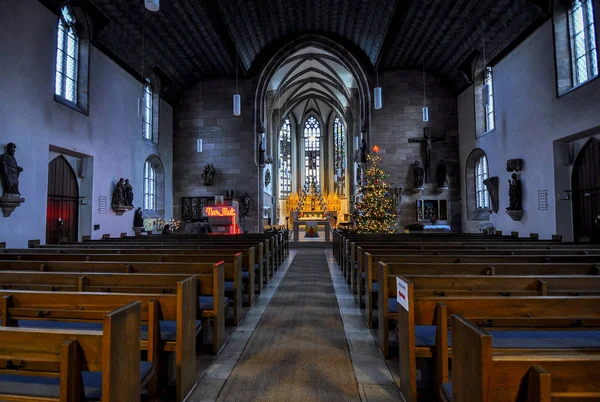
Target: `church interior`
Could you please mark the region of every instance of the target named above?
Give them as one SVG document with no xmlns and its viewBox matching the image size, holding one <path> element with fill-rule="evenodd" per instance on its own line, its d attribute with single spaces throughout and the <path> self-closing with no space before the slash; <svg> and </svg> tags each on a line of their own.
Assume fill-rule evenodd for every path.
<svg viewBox="0 0 600 402">
<path fill-rule="evenodd" d="M 0 94 L 0 210 L 0 400 L 196 402 L 201 401 L 509 401 L 534 402 L 600 400 L 600 335 L 600 121 L 598 62 L 600 0 L 18 0 L 0 0 Z"/>
</svg>

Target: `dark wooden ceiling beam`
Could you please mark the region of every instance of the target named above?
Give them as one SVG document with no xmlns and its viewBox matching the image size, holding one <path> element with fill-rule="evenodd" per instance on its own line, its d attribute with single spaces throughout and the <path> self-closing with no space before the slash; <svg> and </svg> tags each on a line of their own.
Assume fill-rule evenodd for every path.
<svg viewBox="0 0 600 402">
<path fill-rule="evenodd" d="M 378 69 L 382 59 L 382 55 L 387 54 L 386 58 L 390 58 L 391 54 L 389 51 L 398 39 L 401 30 L 400 28 L 405 24 L 408 13 L 414 0 L 398 0 L 394 9 L 392 19 L 391 17 L 390 22 L 386 28 L 386 33 L 382 44 L 377 54 L 373 63 L 374 69 Z"/>
<path fill-rule="evenodd" d="M 212 26 L 221 38 L 228 53 L 234 70 L 235 68 L 235 61 L 239 52 L 232 35 L 224 20 L 217 1 L 203 1 L 202 5 L 204 8 Z M 249 68 L 243 61 L 241 64 L 243 74 L 246 75 Z"/>
</svg>

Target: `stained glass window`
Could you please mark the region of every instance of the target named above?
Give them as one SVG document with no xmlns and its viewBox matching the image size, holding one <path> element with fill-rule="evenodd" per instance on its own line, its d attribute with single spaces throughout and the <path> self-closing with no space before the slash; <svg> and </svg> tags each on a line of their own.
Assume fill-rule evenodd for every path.
<svg viewBox="0 0 600 402">
<path fill-rule="evenodd" d="M 484 154 L 477 162 L 475 168 L 476 188 L 476 192 L 477 208 L 489 208 L 489 196 L 487 188 L 483 182 L 488 178 L 488 169 L 487 158 Z"/>
<path fill-rule="evenodd" d="M 346 169 L 346 132 L 345 127 L 341 119 L 336 116 L 334 123 L 334 174 L 335 178 L 334 185 L 334 190 L 338 195 L 343 196 L 345 191 Z"/>
<path fill-rule="evenodd" d="M 286 118 L 280 129 L 279 138 L 279 194 L 280 198 L 289 197 L 291 190 L 291 146 L 291 124 L 289 118 Z"/>
<path fill-rule="evenodd" d="M 573 67 L 573 82 L 575 86 L 583 83 L 598 75 L 598 68 L 593 5 L 591 0 L 575 0 L 573 5 L 569 10 L 569 29 L 571 41 L 571 56 Z"/>
<path fill-rule="evenodd" d="M 75 29 L 76 19 L 74 14 L 69 6 L 64 6 L 61 10 L 61 14 L 59 21 L 57 35 L 57 51 L 55 81 L 55 95 L 59 96 L 73 103 L 77 103 L 78 56 L 79 48 L 79 38 Z"/>
<path fill-rule="evenodd" d="M 484 85 L 488 85 L 489 90 L 488 95 L 487 105 L 485 108 L 485 124 L 486 132 L 491 131 L 495 129 L 494 108 L 493 80 L 493 73 L 491 67 L 487 67 L 485 70 L 485 76 Z"/>
<path fill-rule="evenodd" d="M 153 97 L 152 89 L 150 85 L 150 81 L 151 80 L 147 79 L 144 85 L 143 103 L 142 107 L 143 129 L 143 137 L 149 140 L 153 140 Z"/>
<path fill-rule="evenodd" d="M 146 160 L 144 168 L 144 210 L 154 210 L 156 207 L 156 172 L 154 168 L 150 162 Z"/>
<path fill-rule="evenodd" d="M 320 124 L 314 116 L 310 116 L 305 123 L 304 132 L 305 160 L 305 173 L 306 179 L 313 179 L 317 183 L 319 182 L 320 164 L 320 137 L 321 133 Z"/>
</svg>

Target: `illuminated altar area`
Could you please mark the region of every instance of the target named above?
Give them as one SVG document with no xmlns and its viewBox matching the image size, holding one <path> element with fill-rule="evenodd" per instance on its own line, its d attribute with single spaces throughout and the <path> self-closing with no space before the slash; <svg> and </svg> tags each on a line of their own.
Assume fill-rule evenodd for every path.
<svg viewBox="0 0 600 402">
<path fill-rule="evenodd" d="M 325 239 L 329 241 L 329 232 L 331 227 L 330 220 L 332 216 L 335 216 L 340 209 L 341 202 L 337 194 L 323 194 L 318 183 L 313 178 L 309 178 L 304 185 L 302 191 L 298 193 L 291 194 L 286 205 L 288 208 L 288 213 L 293 219 L 294 240 L 298 241 L 299 233 L 299 225 L 305 225 L 305 237 L 319 237 L 318 232 L 318 225 L 325 225 Z"/>
</svg>

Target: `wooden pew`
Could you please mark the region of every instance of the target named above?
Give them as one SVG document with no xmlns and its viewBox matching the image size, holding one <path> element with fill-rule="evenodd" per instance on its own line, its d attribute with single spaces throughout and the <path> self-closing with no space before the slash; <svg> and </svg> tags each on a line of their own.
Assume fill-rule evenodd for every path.
<svg viewBox="0 0 600 402">
<path fill-rule="evenodd" d="M 596 347 L 570 347 L 568 342 L 560 349 L 549 349 L 544 347 L 544 341 L 535 347 L 516 348 L 494 340 L 498 333 L 490 334 L 460 316 L 452 314 L 451 321 L 453 336 L 453 379 L 450 388 L 447 382 L 443 388 L 444 399 L 459 402 L 479 401 L 484 402 L 502 402 L 506 401 L 547 402 L 554 400 L 566 401 L 597 400 L 600 396 L 600 383 L 597 379 L 597 374 L 600 369 L 600 350 Z"/>
<path fill-rule="evenodd" d="M 140 302 L 141 320 L 147 327 L 146 335 L 135 347 L 148 351 L 148 359 L 160 373 L 165 364 L 164 352 L 175 352 L 176 370 L 176 386 L 177 402 L 183 401 L 195 386 L 196 355 L 196 338 L 199 327 L 196 323 L 197 303 L 196 287 L 198 282 L 193 278 L 189 278 L 177 284 L 177 294 L 160 294 L 92 293 L 24 291 L 0 290 L 0 314 L 3 326 L 14 326 L 35 328 L 70 329 L 100 329 L 105 314 L 119 307 L 136 301 Z M 167 339 L 161 331 L 161 322 L 175 322 L 175 328 Z M 162 380 L 166 379 L 165 375 L 158 374 L 152 381 Z"/>
<path fill-rule="evenodd" d="M 30 261 L 18 260 L 16 261 L 0 261 L 0 271 L 29 271 L 52 272 L 91 272 L 120 273 L 189 274 L 189 275 L 207 273 L 213 273 L 215 266 L 220 266 L 224 273 L 224 278 L 235 278 L 234 289 L 237 297 L 234 301 L 234 325 L 237 325 L 241 320 L 243 314 L 241 292 L 242 294 L 241 275 L 239 272 L 234 275 L 232 266 L 229 271 L 224 263 L 183 263 L 119 262 L 71 261 Z"/>
<path fill-rule="evenodd" d="M 596 264 L 586 263 L 564 264 L 537 264 L 533 263 L 511 264 L 504 264 L 450 263 L 446 264 L 422 263 L 386 263 L 380 262 L 380 269 L 367 269 L 367 273 L 365 289 L 365 317 L 371 329 L 373 325 L 373 291 L 373 283 L 379 284 L 379 277 L 383 263 L 386 270 L 384 278 L 390 275 L 416 275 L 420 274 L 435 275 L 535 275 L 541 276 L 548 275 L 598 275 L 600 271 L 600 266 Z M 368 277 L 370 271 L 372 276 Z"/>
<path fill-rule="evenodd" d="M 153 254 L 149 253 L 139 254 L 108 254 L 102 253 L 98 254 L 92 253 L 71 254 L 59 253 L 61 254 L 38 253 L 0 253 L 0 261 L 86 261 L 134 263 L 135 262 L 161 262 L 178 263 L 182 262 L 193 263 L 216 263 L 223 261 L 226 273 L 233 272 L 233 278 L 226 278 L 225 288 L 227 292 L 229 284 L 234 302 L 236 302 L 236 296 L 241 298 L 242 288 L 236 289 L 235 284 L 241 282 L 243 278 L 236 278 L 242 271 L 242 253 L 236 252 L 220 252 L 215 254 L 211 253 L 187 254 L 182 255 L 176 254 Z M 248 291 L 247 300 L 248 306 L 252 306 L 255 300 L 255 296 L 253 291 Z M 249 283 L 254 283 L 255 279 L 254 274 L 254 270 L 250 270 L 249 275 Z M 248 255 L 249 260 L 248 264 L 254 265 L 253 255 Z"/>
<path fill-rule="evenodd" d="M 0 277 L 0 289 L 5 290 L 36 290 L 50 292 L 62 291 L 77 292 L 167 294 L 176 294 L 178 283 L 190 278 L 197 280 L 197 295 L 211 295 L 214 300 L 212 309 L 200 309 L 200 304 L 197 305 L 197 316 L 201 316 L 204 321 L 213 320 L 213 353 L 217 355 L 225 344 L 225 312 L 223 296 L 223 292 L 218 290 L 223 288 L 223 271 L 219 266 L 215 266 L 212 274 L 197 274 L 193 275 L 181 274 L 131 274 L 109 273 L 65 273 L 18 271 L 4 271 Z M 167 349 L 171 351 L 175 350 L 174 344 L 167 344 Z"/>
<path fill-rule="evenodd" d="M 133 302 L 102 315 L 102 331 L 84 331 L 13 328 L 4 326 L 0 327 L 0 358 L 2 368 L 0 373 L 7 375 L 0 382 L 0 398 L 4 400 L 19 400 L 40 401 L 57 400 L 63 402 L 82 402 L 93 395 L 85 395 L 84 386 L 96 394 L 100 394 L 103 401 L 125 402 L 132 401 L 140 401 L 141 388 L 154 374 L 154 366 L 148 362 L 141 362 L 139 352 L 141 307 L 139 302 Z"/>
<path fill-rule="evenodd" d="M 407 286 L 406 296 L 409 306 L 408 311 L 401 307 L 397 308 L 400 369 L 400 386 L 405 399 L 410 402 L 417 402 L 416 358 L 434 358 L 436 390 L 440 388 L 442 383 L 448 382 L 448 359 L 450 355 L 448 336 L 448 323 L 451 314 L 463 315 L 467 319 L 477 321 L 496 327 L 518 327 L 524 325 L 546 326 L 545 320 L 550 320 L 555 328 L 574 329 L 591 325 L 597 328 L 600 324 L 600 297 L 459 297 L 437 297 L 415 298 L 413 284 L 406 279 Z M 383 308 L 388 308 L 386 299 Z M 420 340 L 417 344 L 417 334 Z"/>
</svg>

